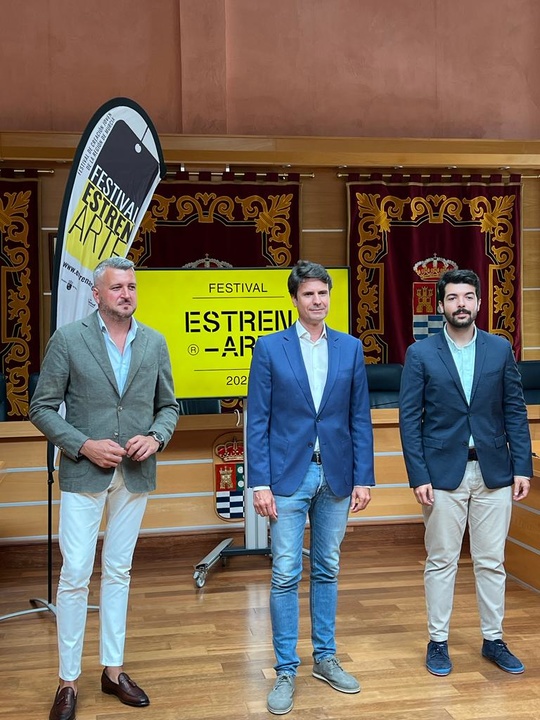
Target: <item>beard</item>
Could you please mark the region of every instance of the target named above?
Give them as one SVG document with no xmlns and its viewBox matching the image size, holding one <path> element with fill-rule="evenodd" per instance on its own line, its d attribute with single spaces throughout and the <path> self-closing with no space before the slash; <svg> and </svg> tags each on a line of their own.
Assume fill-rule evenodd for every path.
<svg viewBox="0 0 540 720">
<path fill-rule="evenodd" d="M 475 320 L 477 316 L 477 311 L 473 312 L 466 310 L 461 310 L 457 312 L 452 314 L 445 312 L 444 313 L 445 318 L 448 324 L 456 328 L 465 328 L 471 326 Z M 462 319 L 458 319 L 457 315 L 462 315 L 467 313 L 467 317 Z"/>
<path fill-rule="evenodd" d="M 123 304 L 116 306 L 111 306 L 101 302 L 99 309 L 102 315 L 110 318 L 113 320 L 124 320 L 129 318 L 135 313 L 136 307 L 133 303 L 127 307 Z"/>
</svg>

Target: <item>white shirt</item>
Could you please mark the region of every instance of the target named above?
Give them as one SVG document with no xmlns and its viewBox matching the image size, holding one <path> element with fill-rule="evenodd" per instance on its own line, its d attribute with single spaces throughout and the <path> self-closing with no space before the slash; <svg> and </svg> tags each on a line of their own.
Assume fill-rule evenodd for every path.
<svg viewBox="0 0 540 720">
<path fill-rule="evenodd" d="M 323 325 L 323 330 L 320 337 L 316 341 L 312 341 L 308 330 L 297 320 L 295 324 L 296 329 L 299 339 L 302 356 L 307 375 L 313 401 L 316 411 L 318 411 L 326 383 L 328 370 L 328 351 L 327 332 L 326 325 Z M 269 489 L 269 486 L 258 486 L 252 489 L 255 491 Z M 319 440 L 317 436 L 315 443 L 314 451 L 319 451 Z"/>
</svg>

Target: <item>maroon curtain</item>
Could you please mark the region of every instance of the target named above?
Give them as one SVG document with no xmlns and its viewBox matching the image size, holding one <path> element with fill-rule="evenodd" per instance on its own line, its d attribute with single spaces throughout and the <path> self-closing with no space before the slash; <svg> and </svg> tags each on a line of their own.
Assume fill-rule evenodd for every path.
<svg viewBox="0 0 540 720">
<path fill-rule="evenodd" d="M 4 177 L 7 173 L 3 171 L 0 181 L 0 330 L 1 334 L 0 355 L 0 372 L 6 377 L 7 393 L 7 420 L 25 420 L 28 414 L 28 376 L 39 369 L 39 314 L 40 298 L 38 242 L 39 238 L 38 180 L 25 176 Z"/>
<path fill-rule="evenodd" d="M 443 317 L 437 314 L 435 291 L 437 280 L 445 270 L 458 267 L 473 269 L 481 279 L 483 300 L 477 322 L 479 327 L 508 338 L 518 360 L 521 352 L 521 292 L 520 275 L 521 183 L 519 175 L 504 179 L 500 176 L 453 176 L 443 179 L 439 176 L 393 176 L 385 179 L 380 175 L 373 175 L 361 182 L 350 176 L 348 186 L 349 220 L 349 261 L 352 271 L 352 330 L 363 341 L 367 362 L 402 363 L 409 343 L 441 330 Z"/>
<path fill-rule="evenodd" d="M 232 173 L 226 173 L 221 181 L 212 181 L 211 173 L 200 173 L 196 180 L 189 179 L 192 174 L 182 173 L 180 180 L 162 182 L 158 186 L 142 224 L 139 236 L 133 244 L 130 255 L 138 266 L 154 268 L 207 267 L 245 267 L 288 266 L 294 264 L 299 258 L 300 216 L 300 182 L 280 181 L 277 176 L 270 176 L 273 182 L 259 181 L 254 173 L 238 181 Z"/>
</svg>

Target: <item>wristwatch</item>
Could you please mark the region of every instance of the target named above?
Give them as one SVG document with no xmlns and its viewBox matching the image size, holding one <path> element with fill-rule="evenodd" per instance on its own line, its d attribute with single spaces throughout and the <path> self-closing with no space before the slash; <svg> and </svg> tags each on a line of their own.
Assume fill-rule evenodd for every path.
<svg viewBox="0 0 540 720">
<path fill-rule="evenodd" d="M 157 452 L 161 452 L 164 446 L 164 442 L 165 442 L 164 438 L 162 434 L 156 431 L 151 431 L 146 435 L 153 437 L 159 444 L 159 448 L 158 446 Z"/>
</svg>

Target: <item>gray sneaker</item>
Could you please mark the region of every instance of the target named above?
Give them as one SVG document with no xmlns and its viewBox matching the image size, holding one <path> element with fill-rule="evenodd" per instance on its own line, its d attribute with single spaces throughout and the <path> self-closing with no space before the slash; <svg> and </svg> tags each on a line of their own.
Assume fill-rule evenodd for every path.
<svg viewBox="0 0 540 720">
<path fill-rule="evenodd" d="M 285 674 L 279 674 L 273 688 L 269 694 L 267 700 L 267 708 L 269 712 L 279 716 L 287 713 L 293 708 L 293 699 L 295 688 L 295 679 L 293 675 Z"/>
<path fill-rule="evenodd" d="M 341 692 L 353 694 L 360 692 L 360 685 L 356 679 L 350 674 L 343 670 L 336 656 L 331 656 L 318 662 L 314 662 L 312 674 L 314 677 L 325 681 L 330 684 L 333 688 Z"/>
</svg>

